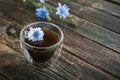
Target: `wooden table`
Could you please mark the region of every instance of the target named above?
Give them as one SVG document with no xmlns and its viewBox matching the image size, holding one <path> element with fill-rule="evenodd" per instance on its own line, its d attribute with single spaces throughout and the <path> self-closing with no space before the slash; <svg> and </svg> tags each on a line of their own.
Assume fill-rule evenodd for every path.
<svg viewBox="0 0 120 80">
<path fill-rule="evenodd" d="M 29 64 L 28 64 L 19 47 L 19 33 L 23 26 L 32 22 L 38 21 L 35 16 L 34 12 L 34 8 L 28 5 L 24 5 L 14 0 L 0 0 L 0 80 L 120 80 L 120 0 L 58 0 L 51 0 L 47 1 L 48 5 L 51 5 L 52 8 L 56 7 L 58 2 L 61 2 L 67 4 L 70 8 L 70 13 L 74 16 L 76 23 L 77 21 L 77 25 L 76 27 L 72 25 L 70 20 L 66 20 L 62 23 L 59 22 L 59 18 L 54 16 L 54 14 L 52 14 L 52 22 L 60 26 L 63 31 L 65 36 L 63 49 L 59 58 L 54 66 L 47 69 L 42 70 L 38 67 L 35 67 Z M 16 37 L 14 33 L 18 33 Z M 9 35 L 12 33 L 13 31 L 13 35 Z"/>
</svg>

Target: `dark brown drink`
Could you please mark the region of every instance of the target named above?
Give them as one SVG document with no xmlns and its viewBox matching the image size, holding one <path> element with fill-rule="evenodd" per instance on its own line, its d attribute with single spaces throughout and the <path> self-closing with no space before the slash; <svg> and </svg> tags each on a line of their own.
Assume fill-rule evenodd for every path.
<svg viewBox="0 0 120 80">
<path fill-rule="evenodd" d="M 48 47 L 53 45 L 57 43 L 59 39 L 59 36 L 54 32 L 50 30 L 44 29 L 43 28 L 44 36 L 44 40 L 42 41 L 31 41 L 27 39 L 29 38 L 25 38 L 25 42 L 29 44 L 30 45 L 37 47 Z M 50 59 L 53 55 L 56 49 L 57 48 L 45 49 L 39 49 L 31 48 L 26 46 L 29 53 L 31 57 L 32 57 L 34 61 L 39 62 L 44 62 Z"/>
</svg>

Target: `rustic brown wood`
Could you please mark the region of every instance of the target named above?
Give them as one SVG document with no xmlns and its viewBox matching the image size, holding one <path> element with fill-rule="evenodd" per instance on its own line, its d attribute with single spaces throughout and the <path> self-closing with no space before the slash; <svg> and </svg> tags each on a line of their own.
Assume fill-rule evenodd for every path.
<svg viewBox="0 0 120 80">
<path fill-rule="evenodd" d="M 53 22 L 61 26 L 62 30 L 64 31 L 65 37 L 64 45 L 63 50 L 60 57 L 55 65 L 51 68 L 46 70 L 42 70 L 26 63 L 24 56 L 20 56 L 21 54 L 15 52 L 12 47 L 14 47 L 9 44 L 10 39 L 8 42 L 4 41 L 4 37 L 0 37 L 0 39 L 3 38 L 0 41 L 4 42 L 8 45 L 6 46 L 2 43 L 1 42 L 2 46 L 0 46 L 0 57 L 0 72 L 7 75 L 9 78 L 9 75 L 12 79 L 16 80 L 25 80 L 29 78 L 31 79 L 29 80 L 47 80 L 45 79 L 54 80 L 65 80 L 63 79 L 72 80 L 90 80 L 118 80 L 120 77 L 120 53 L 119 55 L 120 51 L 119 52 L 120 47 L 119 45 L 120 35 L 114 32 L 108 30 L 92 23 L 75 16 L 75 20 L 79 23 L 77 27 L 72 28 L 70 24 L 70 21 L 66 20 L 65 22 L 61 24 L 59 23 L 59 19 L 57 18 L 53 15 Z M 4 1 L 0 4 L 2 8 L 0 10 L 0 24 L 2 27 L 2 29 L 12 22 L 16 23 L 22 27 L 24 27 L 20 25 L 24 25 L 34 21 L 36 21 L 34 13 L 30 10 L 25 10 L 21 5 L 17 5 L 20 4 L 15 2 L 15 3 L 8 0 L 10 4 L 6 1 Z M 1 30 L 0 32 L 5 32 Z M 17 13 L 18 14 L 20 15 L 18 17 Z M 79 25 L 83 25 L 84 26 L 79 26 Z M 4 5 L 1 4 L 4 3 Z M 4 10 L 7 9 L 9 10 Z M 3 52 L 6 51 L 8 52 Z M 20 76 L 22 77 L 17 77 Z"/>
<path fill-rule="evenodd" d="M 120 5 L 120 0 L 106 0 L 116 4 Z"/>
<path fill-rule="evenodd" d="M 76 57 L 74 57 L 70 54 L 66 52 L 62 51 L 64 52 L 62 52 L 57 64 L 61 66 L 59 67 L 63 67 L 63 69 L 67 71 L 77 77 L 81 80 L 90 80 L 88 79 L 93 80 L 97 80 L 95 79 L 100 80 L 104 80 L 105 79 L 106 80 L 108 75 L 104 74 L 105 73 L 99 70 L 95 70 L 97 69 L 95 68 L 94 67 L 89 65 L 90 64 L 87 64 L 83 61 Z M 96 76 L 93 75 L 95 74 L 90 74 L 92 73 L 96 73 Z M 90 77 L 93 76 L 94 76 L 94 77 Z M 110 79 L 112 79 L 111 77 Z M 61 61 L 63 62 L 60 62 Z M 102 75 L 103 74 L 105 75 Z"/>
<path fill-rule="evenodd" d="M 14 80 L 12 79 L 6 75 L 2 73 L 0 73 L 0 80 Z"/>
<path fill-rule="evenodd" d="M 65 79 L 77 80 L 77 78 L 74 77 L 72 77 L 73 76 L 68 73 L 58 66 L 57 67 L 51 69 L 53 72 L 50 71 L 48 70 L 46 72 L 43 73 L 48 74 L 49 76 L 52 76 L 56 80 L 56 79 L 58 80 L 59 79 L 59 80 L 63 80 L 65 78 Z M 11 50 L 4 46 L 4 48 L 2 48 L 3 46 L 1 46 L 1 50 L 5 51 L 7 49 L 9 52 L 12 52 L 12 51 L 10 51 Z M 57 75 L 55 75 L 56 72 L 58 74 L 64 77 L 64 78 L 62 78 Z M 3 63 L 4 65 L 7 65 L 5 64 L 6 62 L 1 60 L 2 61 L 2 64 L 1 65 L 3 66 Z M 40 72 L 38 71 L 39 69 L 37 69 L 35 70 L 35 69 L 33 69 L 35 72 Z M 21 72 L 21 74 L 18 73 L 17 75 L 21 75 L 21 74 L 24 74 Z M 9 75 L 9 73 L 7 73 L 7 72 L 11 72 L 11 71 L 7 71 L 6 74 L 8 74 Z M 14 47 L 9 45 L 10 47 Z M 17 65 L 21 63 L 17 63 Z M 15 67 L 19 67 L 15 65 Z M 22 65 L 22 67 L 26 67 Z M 55 72 L 53 76 L 53 72 Z M 20 67 L 21 65 L 19 65 Z M 16 71 L 18 70 L 16 69 Z M 5 59 L 5 60 L 7 60 Z M 10 75 L 10 76 L 12 76 Z M 2 20 L 2 19 L 1 19 Z M 3 20 L 4 20 L 4 19 Z M 7 22 L 6 22 L 7 23 Z M 4 43 L 5 43 L 5 42 Z M 8 44 L 8 43 L 7 43 Z M 18 44 L 19 45 L 19 44 Z M 18 60 L 17 60 L 18 61 Z M 4 63 L 5 62 L 5 63 Z M 32 67 L 32 66 L 31 67 Z M 34 67 L 33 67 L 34 68 Z M 18 68 L 19 69 L 19 68 Z M 21 69 L 21 68 L 20 68 Z M 26 70 L 25 70 L 26 71 Z M 24 72 L 25 73 L 25 72 Z M 10 73 L 11 74 L 11 73 Z M 31 74 L 32 75 L 32 74 Z M 14 76 L 13 76 L 14 77 Z M 34 79 L 34 78 L 33 78 Z"/>
<path fill-rule="evenodd" d="M 112 16 L 108 14 L 106 14 L 102 12 L 88 6 L 81 4 L 76 3 L 72 1 L 70 1 L 66 0 L 68 1 L 64 0 L 65 1 L 59 0 L 61 1 L 67 4 L 68 4 L 68 5 L 70 8 L 71 9 L 70 12 L 75 15 L 87 20 L 96 24 L 104 27 L 110 30 L 114 31 L 118 33 L 120 33 L 120 26 L 119 28 L 120 24 L 119 25 L 120 22 L 119 18 Z M 57 2 L 59 1 L 55 1 L 53 0 L 54 1 L 49 1 L 50 4 L 56 6 L 57 6 Z M 119 7 L 118 9 L 117 7 L 118 11 L 120 11 Z M 86 2 L 88 1 L 86 0 L 85 0 Z M 107 23 L 109 24 L 106 24 Z"/>
<path fill-rule="evenodd" d="M 78 49 L 76 50 L 76 49 L 74 50 L 74 46 L 71 48 L 71 47 L 66 47 L 68 51 L 70 51 L 73 52 L 73 54 L 77 55 L 79 57 L 83 59 L 86 61 L 87 60 L 89 63 L 92 63 L 94 65 L 98 67 L 99 67 L 105 70 L 105 71 L 108 71 L 109 73 L 113 74 L 113 75 L 116 74 L 116 75 L 119 75 L 119 68 L 117 68 L 119 65 L 118 63 L 117 66 L 114 66 L 113 64 L 109 63 L 109 61 L 108 61 L 108 63 L 106 62 L 106 63 L 104 63 L 105 62 L 104 60 L 103 61 L 101 59 L 104 57 L 104 58 L 108 58 L 108 56 L 111 57 L 110 59 L 113 58 L 112 60 L 117 60 L 117 61 L 114 61 L 114 62 L 118 62 L 119 61 L 119 55 L 117 55 L 117 57 L 114 55 L 113 54 L 117 54 L 112 51 L 109 50 L 108 49 L 100 46 L 96 46 L 97 44 L 94 44 L 93 43 L 91 44 L 91 42 L 89 41 L 89 46 L 92 46 L 93 45 L 93 48 L 91 49 L 91 54 L 89 48 L 85 46 L 85 47 L 82 46 L 81 47 L 83 47 L 82 49 L 84 48 L 86 52 L 82 52 L 82 54 L 80 53 L 77 50 L 80 49 L 81 52 L 81 48 L 79 47 L 79 45 L 81 45 L 81 44 L 79 44 L 77 42 L 74 42 L 74 41 L 79 40 L 79 41 L 82 41 L 81 43 L 84 43 L 84 46 L 86 42 L 85 41 L 87 41 L 87 43 L 88 43 L 88 40 L 84 39 L 84 41 L 81 40 L 79 40 L 80 37 L 77 38 L 78 35 L 77 34 L 70 34 L 71 32 L 65 28 L 64 28 L 65 30 L 64 32 L 66 36 L 65 36 L 66 39 L 65 39 L 65 42 L 66 44 L 70 44 L 71 43 L 71 45 L 68 46 L 71 46 L 76 44 L 78 44 L 78 45 L 75 46 L 78 46 Z M 94 55 L 96 55 L 95 58 L 93 58 L 94 56 L 90 58 L 90 60 L 88 60 L 88 56 L 87 56 L 89 54 L 93 55 L 93 52 L 92 51 L 94 51 L 94 52 L 100 52 L 100 54 L 103 52 L 103 53 L 105 53 L 105 54 L 103 54 L 103 56 L 102 55 L 96 55 L 96 53 Z M 102 61 L 102 63 L 106 64 L 104 67 L 103 64 L 98 64 L 98 62 L 101 60 Z M 94 50 L 95 48 L 94 47 L 98 47 L 98 50 Z M 71 36 L 74 36 L 74 39 L 71 39 Z M 111 67 L 108 66 L 106 69 L 106 65 L 110 65 Z M 86 54 L 86 56 L 85 55 L 82 55 L 85 54 L 87 52 L 88 54 Z M 106 54 L 108 54 L 107 57 Z M 68 32 L 69 34 L 67 34 Z M 75 35 L 77 35 L 76 37 Z M 81 37 L 83 39 L 83 37 Z M 73 41 L 74 43 L 72 43 Z M 103 51 L 101 52 L 101 50 Z M 110 53 L 112 53 L 111 55 Z M 88 46 L 88 44 L 87 45 Z M 96 61 L 94 62 L 94 61 Z M 114 70 L 113 69 L 114 68 Z M 77 39 L 76 39 L 77 38 Z M 88 52 L 87 51 L 88 51 Z M 75 52 L 75 53 L 74 53 Z M 109 54 L 108 54 L 109 53 Z M 79 55 L 80 54 L 80 55 Z M 105 56 L 106 56 L 106 57 Z M 111 57 L 112 56 L 112 57 Z M 109 60 L 109 59 L 108 59 Z M 117 59 L 118 59 L 118 60 Z M 98 61 L 99 60 L 99 61 Z M 96 64 L 97 64 L 97 65 Z M 113 67 L 112 66 L 113 66 Z"/>
<path fill-rule="evenodd" d="M 120 42 L 119 38 L 120 40 L 120 35 L 105 29 L 100 27 L 100 26 L 93 24 L 82 19 L 77 17 L 75 17 L 77 22 L 78 22 L 78 27 L 77 25 L 78 28 L 74 30 L 77 32 L 88 38 L 92 39 L 90 40 L 95 40 L 95 41 L 100 43 L 103 44 L 103 45 L 115 50 L 119 52 L 120 52 L 120 48 L 118 47 L 120 47 L 119 42 L 120 44 L 119 40 Z M 33 22 L 29 20 L 31 19 L 29 19 L 28 18 L 24 20 L 24 22 L 23 23 L 20 21 L 25 18 L 24 17 L 28 15 L 29 14 L 31 13 L 30 12 L 26 12 L 25 10 L 21 10 L 21 12 L 18 11 L 17 12 L 19 12 L 18 15 L 19 13 L 23 14 L 23 15 L 19 15 L 19 18 L 20 16 L 21 20 L 17 17 L 17 15 L 13 15 L 12 13 L 8 12 L 10 14 L 4 14 L 7 15 L 9 17 L 10 16 L 14 16 L 11 18 L 15 18 L 13 19 L 17 21 L 21 24 L 23 24 L 27 21 L 27 22 L 31 23 L 29 22 Z M 35 20 L 36 21 L 34 17 L 34 15 L 30 15 L 30 17 L 31 18 Z M 60 19 L 55 17 L 54 16 L 53 14 L 53 18 L 57 19 L 56 20 L 56 22 L 57 24 L 57 20 L 59 22 L 58 20 Z M 25 16 L 23 12 L 23 11 L 27 13 L 26 14 Z M 16 13 L 17 8 L 14 10 Z M 104 33 L 104 35 L 101 35 L 101 33 Z M 11 5 L 10 5 L 11 7 L 13 6 Z M 113 36 L 110 35 L 115 35 Z M 93 30 L 91 31 L 89 30 Z M 114 45 L 113 43 L 114 41 Z M 94 33 L 93 31 L 94 30 Z"/>
<path fill-rule="evenodd" d="M 104 1 L 104 0 L 74 0 L 76 3 L 83 4 L 96 9 L 102 11 L 102 12 L 106 12 L 107 13 L 117 17 L 120 17 L 120 8 L 119 5 L 114 4 L 107 1 Z M 72 0 L 73 1 L 73 0 Z"/>
<path fill-rule="evenodd" d="M 61 69 L 59 69 L 60 67 L 57 68 L 57 73 L 60 74 L 61 71 Z M 76 74 L 74 76 L 77 76 L 78 78 L 82 79 L 79 74 L 77 75 Z M 65 71 L 63 69 L 62 72 L 64 72 L 64 75 L 62 75 L 63 76 L 65 75 Z M 67 79 L 71 79 L 72 80 L 72 78 L 68 76 Z M 53 71 L 55 71 L 56 72 L 55 68 L 53 68 Z M 75 71 L 72 72 L 77 72 L 76 68 Z M 73 70 L 74 70 L 74 67 L 73 67 Z M 68 74 L 65 76 L 66 77 Z M 58 72 L 58 70 L 60 71 Z M 68 72 L 69 70 L 67 70 Z M 63 74 L 63 73 L 61 73 L 61 74 Z M 86 74 L 84 76 L 86 76 Z M 57 62 L 60 63 L 60 62 Z M 65 66 L 62 66 L 65 67 Z M 69 32 L 68 32 L 69 33 Z M 7 50 L 8 50 L 8 49 Z M 63 62 L 62 63 L 63 63 Z M 73 63 L 73 62 L 72 62 Z M 67 63 L 66 63 L 67 64 Z M 60 65 L 61 66 L 61 65 Z M 67 66 L 67 65 L 66 66 Z M 72 73 L 73 74 L 73 73 Z M 53 75 L 52 75 L 53 76 Z M 102 75 L 101 75 L 102 76 Z M 73 78 L 74 79 L 74 78 Z M 94 79 L 93 79 L 94 80 Z"/>
<path fill-rule="evenodd" d="M 3 44 L 1 45 L 5 48 L 4 49 L 0 49 L 4 51 L 0 51 L 0 58 L 1 56 L 0 61 L 0 73 L 5 74 L 9 77 L 10 77 L 15 80 L 17 79 L 18 80 L 22 80 L 20 79 L 24 80 L 29 79 L 34 80 L 32 79 L 36 80 L 40 80 L 38 79 L 42 80 L 46 80 L 47 79 L 52 80 L 61 79 L 59 80 L 63 80 L 65 79 L 61 77 L 54 73 L 50 70 L 40 70 L 39 68 L 37 69 L 26 62 L 25 59 L 22 54 L 17 53 L 10 48 L 11 47 L 7 47 L 7 46 Z M 8 53 L 11 52 L 11 49 L 12 51 L 12 53 Z"/>
<path fill-rule="evenodd" d="M 99 42 L 100 44 L 103 44 L 105 46 L 110 48 L 111 45 L 111 49 L 113 49 L 117 51 L 120 52 L 119 50 L 120 50 L 119 44 L 120 42 L 119 41 L 120 40 L 120 35 L 111 31 L 108 30 L 106 29 L 102 28 L 99 26 L 82 19 L 75 16 L 75 18 L 78 23 L 77 29 L 74 29 L 74 31 L 78 32 L 79 33 L 82 35 L 92 40 L 95 40 L 96 42 Z M 89 8 L 86 8 L 87 9 L 87 12 L 85 12 L 85 14 L 88 13 L 89 16 L 89 11 L 88 10 L 89 10 Z M 57 22 L 57 20 L 60 20 L 57 18 L 53 16 L 56 19 L 56 22 Z M 101 33 L 105 33 L 102 36 Z M 83 14 L 84 15 L 84 13 L 83 13 L 82 14 L 80 13 L 81 16 Z M 117 41 L 115 39 L 119 39 Z M 87 18 L 86 16 L 83 16 Z M 118 21 L 120 21 L 119 18 Z M 114 35 L 114 36 L 111 36 L 111 35 Z M 116 35 L 116 38 L 115 38 L 115 35 Z M 70 25 L 68 25 L 66 27 Z M 114 37 L 113 39 L 112 37 Z M 101 40 L 103 40 L 102 42 Z M 115 44 L 117 42 L 117 44 Z M 115 49 L 115 47 L 117 48 Z M 113 42 L 114 42 L 114 45 Z M 91 33 L 91 32 L 93 32 Z M 108 36 L 110 36 L 108 37 Z M 108 40 L 110 40 L 108 41 Z M 104 41 L 106 41 L 104 42 Z M 73 7 L 72 7 L 73 8 Z M 76 8 L 77 8 L 77 7 Z M 75 9 L 74 9 L 75 10 Z M 97 19 L 98 20 L 98 19 Z M 102 21 L 103 21 L 103 20 Z M 69 22 L 69 21 L 68 21 Z M 59 22 L 58 22 L 59 23 Z M 66 24 L 66 23 L 65 23 Z M 118 24 L 119 24 L 119 23 Z M 119 28 L 120 29 L 120 28 Z M 91 31 L 90 31 L 91 30 Z M 114 40 L 113 40 L 114 39 Z M 115 42 L 114 41 L 115 41 Z M 113 46 L 114 46 L 114 47 Z"/>
<path fill-rule="evenodd" d="M 78 80 L 78 79 L 86 80 L 86 79 L 92 79 L 92 80 L 96 80 L 97 79 L 97 80 L 101 80 L 102 79 L 102 80 L 106 80 L 106 79 L 118 80 L 112 77 L 113 77 L 97 69 L 96 69 L 95 68 L 87 64 L 88 64 L 81 60 L 76 58 L 76 57 L 71 57 L 71 55 L 68 53 L 64 51 L 62 53 L 56 64 L 57 63 L 59 66 L 56 65 L 50 68 L 52 71 L 59 73 L 59 75 L 63 76 L 65 79 L 68 79 L 68 80 Z M 42 70 L 38 68 L 38 69 L 36 67 L 34 67 L 26 63 L 26 64 L 24 63 L 25 61 L 24 61 L 24 58 L 19 56 L 21 56 L 20 54 L 11 54 L 11 53 L 7 53 L 7 52 L 0 52 L 0 55 L 3 59 L 0 59 L 0 61 L 2 61 L 2 62 L 8 62 L 8 61 L 3 61 L 7 59 L 9 59 L 9 61 L 13 62 L 11 64 L 8 64 L 0 67 L 2 69 L 2 73 L 6 74 L 11 77 L 12 79 L 14 79 L 14 80 L 17 79 L 17 80 L 21 80 L 22 79 L 22 80 L 31 79 L 31 80 L 34 79 L 34 80 L 38 80 L 38 79 L 46 80 L 46 79 L 49 79 L 49 80 L 56 80 L 56 79 L 63 80 L 62 78 L 59 77 L 56 77 L 57 76 L 52 74 L 52 72 L 49 71 L 49 69 L 46 69 L 46 70 Z M 96 75 L 96 77 L 92 77 L 94 74 L 91 74 L 91 71 L 97 73 L 98 75 Z M 69 74 L 66 72 L 65 71 L 68 71 L 69 72 Z M 64 56 L 69 56 L 66 58 Z M 75 77 L 72 77 L 73 74 Z M 80 70 L 79 72 L 78 70 Z M 86 71 L 88 71 L 87 73 Z M 72 74 L 71 76 L 70 74 Z M 20 76 L 19 78 L 18 76 Z M 85 76 L 87 76 L 86 78 Z M 74 78 L 77 77 L 77 78 Z M 5 59 L 3 60 L 3 59 Z M 74 62 L 74 61 L 76 61 Z M 80 66 L 82 66 L 80 67 Z M 14 74 L 16 74 L 14 75 Z M 38 75 L 40 75 L 38 76 Z M 79 78 L 77 79 L 77 78 Z M 76 67 L 77 67 L 77 68 Z M 34 77 L 33 77 L 34 76 Z"/>
<path fill-rule="evenodd" d="M 111 73 L 109 74 L 116 76 L 116 74 L 119 78 L 120 71 L 119 67 L 120 65 L 119 60 L 120 62 L 120 55 L 114 52 L 113 51 L 101 46 L 86 39 L 82 37 L 80 39 L 80 35 L 79 37 L 75 36 L 78 34 L 73 34 L 73 33 L 67 30 L 65 31 L 67 32 L 64 31 L 66 35 L 65 38 L 66 38 L 65 43 L 66 43 L 64 47 L 64 49 L 71 53 L 72 54 L 91 64 L 101 69 L 102 70 L 104 70 L 106 72 Z M 71 36 L 74 36 L 74 38 L 71 38 Z M 78 39 L 79 41 L 79 42 L 77 41 Z"/>
</svg>

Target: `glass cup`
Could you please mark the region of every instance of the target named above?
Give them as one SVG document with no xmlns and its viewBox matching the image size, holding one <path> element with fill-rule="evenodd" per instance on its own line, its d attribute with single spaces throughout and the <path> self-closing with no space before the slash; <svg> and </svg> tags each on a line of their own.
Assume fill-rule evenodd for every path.
<svg viewBox="0 0 120 80">
<path fill-rule="evenodd" d="M 23 51 L 25 57 L 29 63 L 35 65 L 35 66 L 39 66 L 44 67 L 44 68 L 52 65 L 55 64 L 55 63 L 59 56 L 62 49 L 63 41 L 63 33 L 61 29 L 56 25 L 52 23 L 46 22 L 36 22 L 32 23 L 28 25 L 23 28 L 20 34 L 20 44 L 21 48 Z M 57 33 L 58 39 L 58 41 L 54 44 L 49 46 L 41 47 L 34 46 L 30 44 L 25 41 L 26 36 L 31 27 L 33 28 L 40 27 L 42 29 L 43 29 L 54 32 L 56 35 Z M 51 42 L 53 41 L 49 41 L 47 42 Z"/>
</svg>

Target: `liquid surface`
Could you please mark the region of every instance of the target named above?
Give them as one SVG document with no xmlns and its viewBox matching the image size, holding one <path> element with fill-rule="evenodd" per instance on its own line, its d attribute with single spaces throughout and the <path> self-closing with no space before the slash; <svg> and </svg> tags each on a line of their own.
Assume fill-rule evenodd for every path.
<svg viewBox="0 0 120 80">
<path fill-rule="evenodd" d="M 34 41 L 34 42 L 27 39 L 29 38 L 25 38 L 25 42 L 33 46 L 40 47 L 48 47 L 53 45 L 58 42 L 59 38 L 57 34 L 55 32 L 45 29 L 43 29 L 44 35 L 44 40 L 42 41 Z"/>
</svg>

